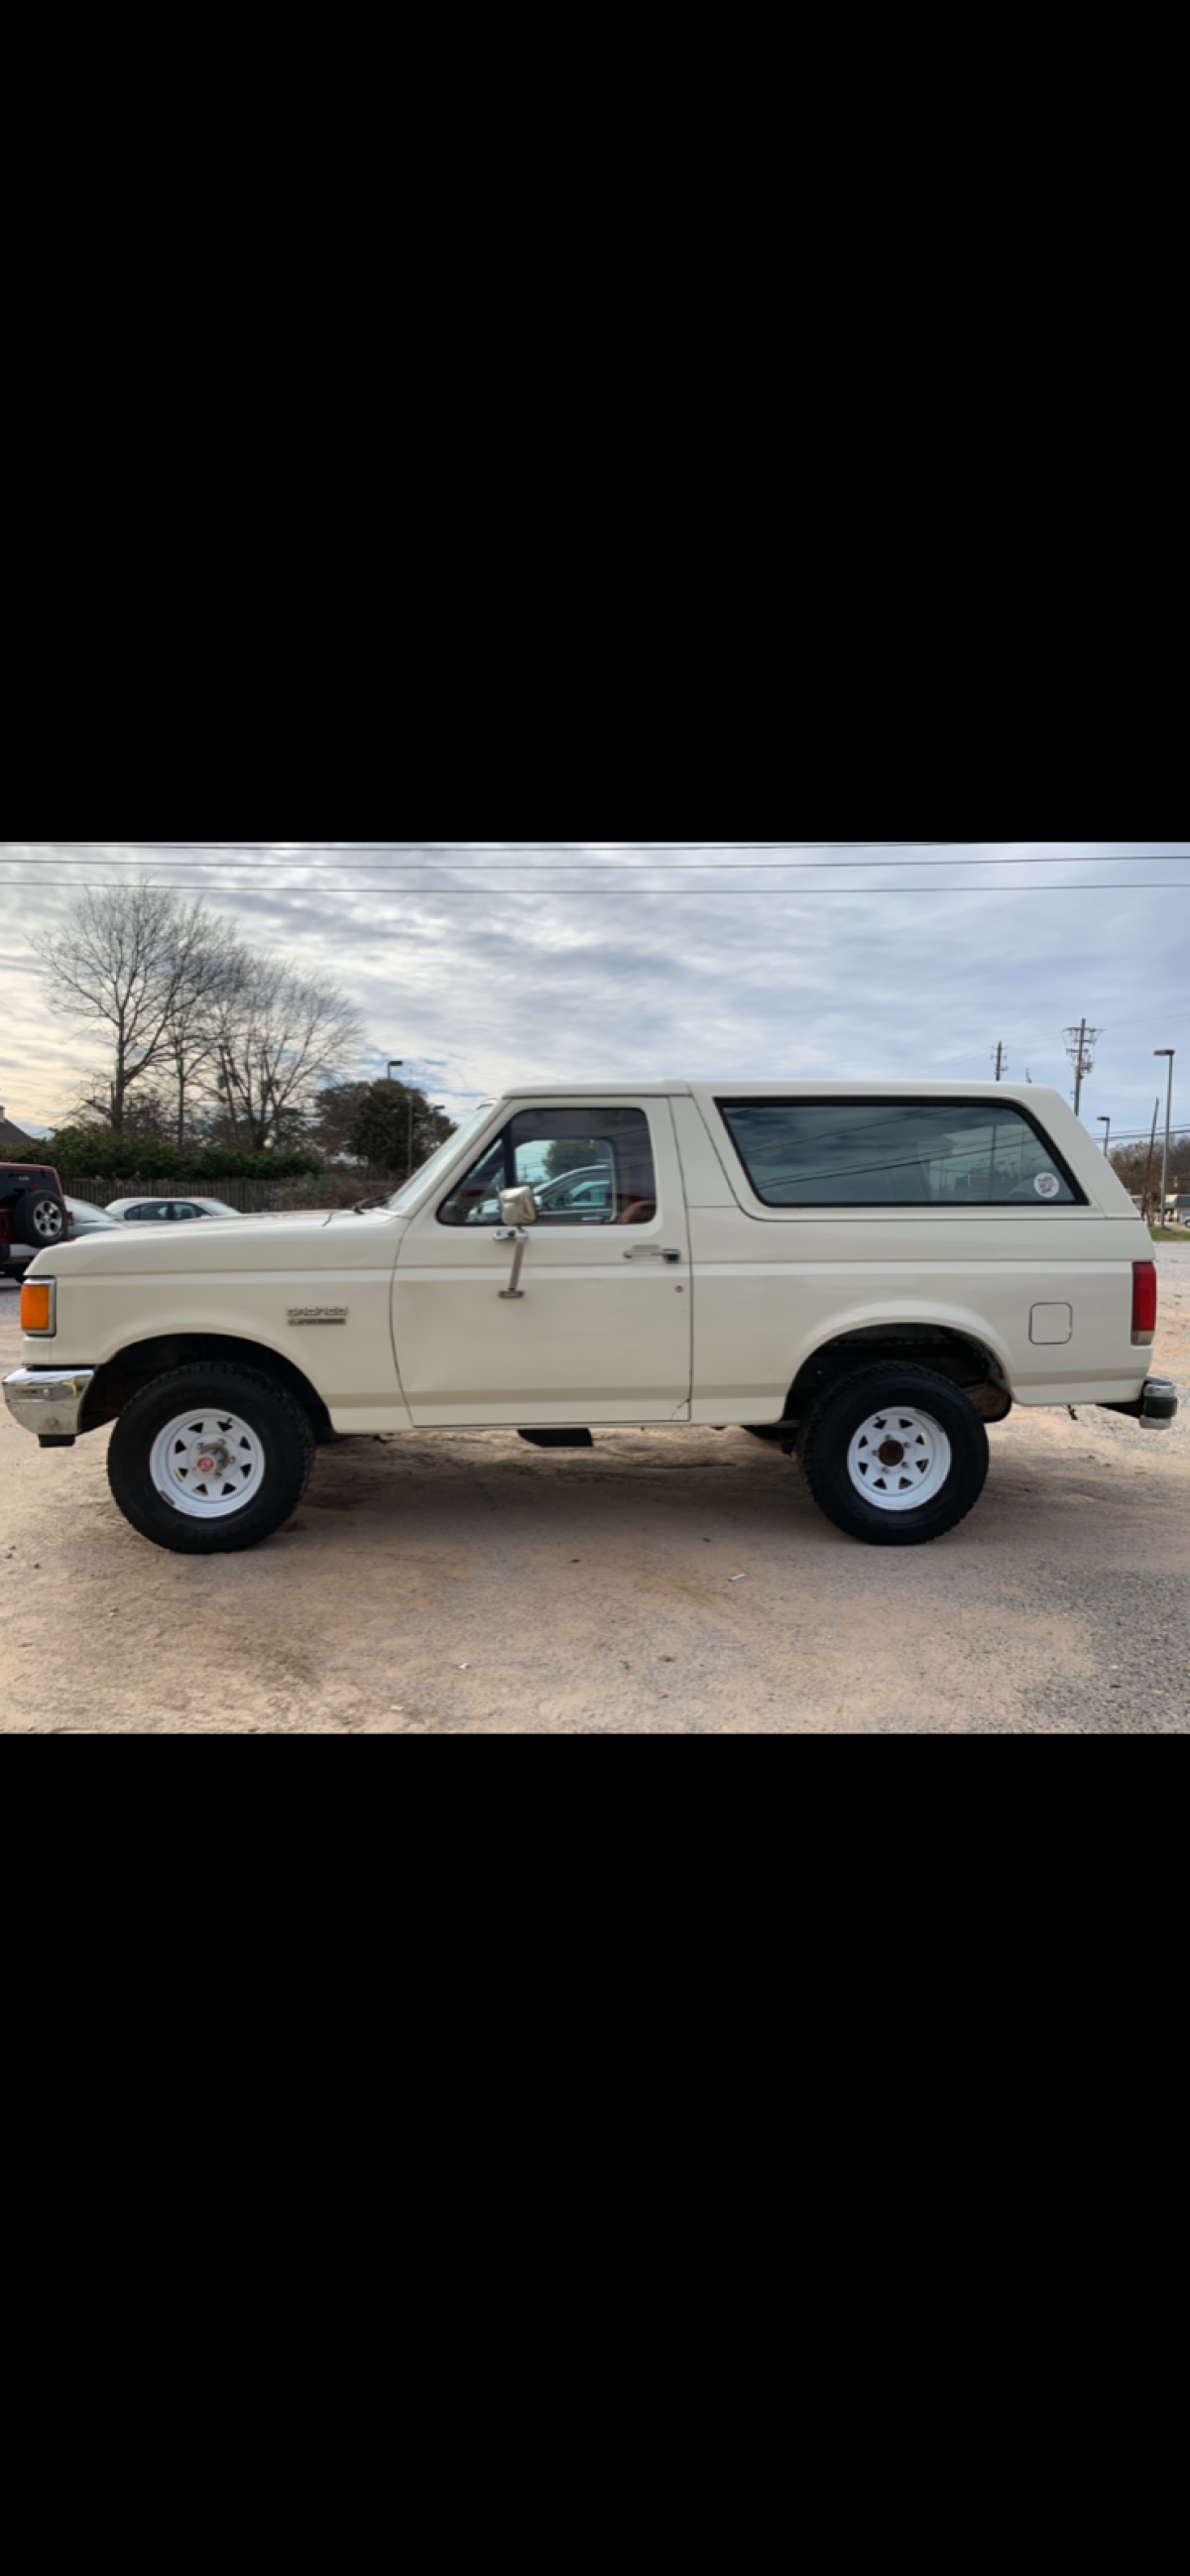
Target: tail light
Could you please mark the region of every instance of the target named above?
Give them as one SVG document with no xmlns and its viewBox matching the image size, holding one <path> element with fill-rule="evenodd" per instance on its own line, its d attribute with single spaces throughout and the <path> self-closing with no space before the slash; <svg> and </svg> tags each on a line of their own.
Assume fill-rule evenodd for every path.
<svg viewBox="0 0 1190 2576">
<path fill-rule="evenodd" d="M 1140 1262 L 1133 1265 L 1134 1286 L 1133 1291 L 1132 1336 L 1134 1344 L 1148 1344 L 1154 1340 L 1158 1322 L 1158 1277 L 1156 1265 L 1152 1262 Z"/>
</svg>

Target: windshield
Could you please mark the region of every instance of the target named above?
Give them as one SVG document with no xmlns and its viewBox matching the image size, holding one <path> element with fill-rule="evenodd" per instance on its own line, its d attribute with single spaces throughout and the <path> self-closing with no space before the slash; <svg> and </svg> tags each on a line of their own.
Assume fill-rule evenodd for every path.
<svg viewBox="0 0 1190 2576">
<path fill-rule="evenodd" d="M 67 1198 L 65 1203 L 70 1213 L 76 1231 L 87 1229 L 101 1229 L 118 1230 L 117 1220 L 90 1204 Z"/>
<path fill-rule="evenodd" d="M 467 1120 L 456 1132 L 387 1203 L 393 1210 L 402 1211 L 415 1191 L 419 1191 L 428 1180 L 442 1168 L 452 1162 L 489 1123 L 496 1102 L 488 1101 Z"/>
</svg>

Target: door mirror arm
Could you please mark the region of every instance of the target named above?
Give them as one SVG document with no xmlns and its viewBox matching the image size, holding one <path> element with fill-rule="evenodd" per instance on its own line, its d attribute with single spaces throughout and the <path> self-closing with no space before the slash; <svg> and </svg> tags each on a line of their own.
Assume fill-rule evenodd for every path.
<svg viewBox="0 0 1190 2576">
<path fill-rule="evenodd" d="M 529 1229 L 538 1222 L 539 1213 L 532 1187 L 520 1186 L 500 1192 L 499 1203 L 502 1223 L 496 1234 L 497 1241 L 515 1243 L 516 1247 L 510 1289 L 500 1292 L 501 1302 L 521 1302 L 525 1296 L 520 1284 Z"/>
</svg>

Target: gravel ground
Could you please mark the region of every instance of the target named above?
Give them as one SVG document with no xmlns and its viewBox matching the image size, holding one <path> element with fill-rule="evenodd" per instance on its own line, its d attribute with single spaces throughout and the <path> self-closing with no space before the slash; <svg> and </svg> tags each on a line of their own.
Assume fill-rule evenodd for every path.
<svg viewBox="0 0 1190 2576">
<path fill-rule="evenodd" d="M 600 1433 L 593 1453 L 537 1453 L 506 1433 L 415 1435 L 324 1450 L 300 1517 L 270 1545 L 246 1557 L 187 1562 L 147 1547 L 124 1523 L 107 1492 L 103 1434 L 66 1453 L 41 1453 L 0 1408 L 0 1642 L 7 1732 L 1190 1733 L 1190 1411 L 1160 1435 L 1103 1412 L 1019 1413 L 992 1434 L 993 1466 L 986 1497 L 964 1529 L 927 1550 L 885 1553 L 851 1544 L 818 1516 L 794 1465 L 742 1432 Z M 1163 1326 L 1154 1364 L 1190 1392 L 1190 1243 L 1161 1251 Z M 0 1285 L 0 1369 L 19 1361 L 15 1292 Z"/>
</svg>

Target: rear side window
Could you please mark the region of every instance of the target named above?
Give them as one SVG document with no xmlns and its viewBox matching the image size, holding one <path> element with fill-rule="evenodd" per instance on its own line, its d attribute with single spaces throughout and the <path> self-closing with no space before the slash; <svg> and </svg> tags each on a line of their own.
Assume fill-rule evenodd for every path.
<svg viewBox="0 0 1190 2576">
<path fill-rule="evenodd" d="M 756 1196 L 767 1206 L 782 1208 L 934 1206 L 939 1208 L 1068 1207 L 1087 1203 L 1068 1170 L 1038 1126 L 1018 1106 L 937 1101 L 884 1101 L 721 1101 L 718 1105 Z"/>
<path fill-rule="evenodd" d="M 439 1210 L 439 1222 L 453 1226 L 498 1226 L 500 1191 L 527 1183 L 534 1188 L 541 1223 L 576 1227 L 650 1224 L 657 1215 L 657 1185 L 648 1119 L 640 1109 L 617 1108 L 572 1110 L 548 1109 L 519 1113 Z"/>
</svg>

